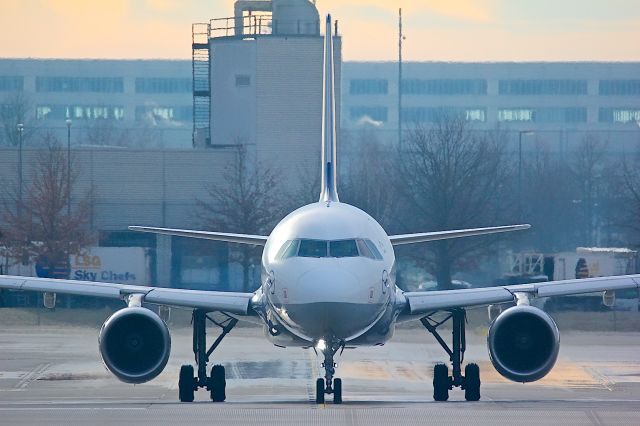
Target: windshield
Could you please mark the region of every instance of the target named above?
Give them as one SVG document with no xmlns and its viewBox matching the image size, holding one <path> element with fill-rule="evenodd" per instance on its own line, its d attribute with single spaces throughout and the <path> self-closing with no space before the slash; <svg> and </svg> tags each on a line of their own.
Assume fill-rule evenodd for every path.
<svg viewBox="0 0 640 426">
<path fill-rule="evenodd" d="M 325 240 L 301 239 L 289 240 L 285 242 L 279 251 L 277 257 L 279 259 L 285 259 L 293 257 L 307 257 L 320 258 L 331 257 L 335 258 L 356 257 L 363 257 L 376 260 L 381 260 L 382 256 L 373 242 L 367 239 L 351 239 L 327 241 Z"/>
</svg>

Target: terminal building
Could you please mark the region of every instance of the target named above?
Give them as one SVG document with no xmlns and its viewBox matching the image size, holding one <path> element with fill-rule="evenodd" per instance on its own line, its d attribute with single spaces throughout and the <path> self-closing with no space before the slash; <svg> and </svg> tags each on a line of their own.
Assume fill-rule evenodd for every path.
<svg viewBox="0 0 640 426">
<path fill-rule="evenodd" d="M 91 225 L 103 246 L 143 246 L 153 251 L 154 284 L 188 287 L 237 289 L 227 265 L 211 260 L 227 257 L 229 248 L 168 237 L 133 234 L 126 230 L 131 224 L 199 229 L 203 225 L 194 212 L 209 183 L 223 179 L 225 167 L 235 161 L 237 145 L 246 145 L 256 161 L 277 166 L 291 183 L 302 170 L 312 175 L 319 166 L 322 98 L 322 37 L 318 12 L 308 0 L 239 1 L 235 3 L 234 16 L 193 25 L 192 60 L 84 60 L 0 59 L 0 181 L 11 182 L 18 167 L 16 124 L 24 124 L 25 163 L 36 155 L 37 135 L 54 134 L 64 144 L 69 134 L 71 146 L 82 168 L 80 180 L 94 187 Z M 510 133 L 512 142 L 525 134 L 559 147 L 581 140 L 588 131 L 620 147 L 638 146 L 640 131 L 640 63 L 496 63 L 408 62 L 403 64 L 403 81 L 398 85 L 398 64 L 387 62 L 341 62 L 341 38 L 337 36 L 335 53 L 337 98 L 342 136 L 366 131 L 394 148 L 400 123 L 405 131 L 418 124 L 430 125 L 444 113 L 458 115 L 480 130 L 502 129 Z M 399 88 L 403 91 L 399 109 Z"/>
</svg>

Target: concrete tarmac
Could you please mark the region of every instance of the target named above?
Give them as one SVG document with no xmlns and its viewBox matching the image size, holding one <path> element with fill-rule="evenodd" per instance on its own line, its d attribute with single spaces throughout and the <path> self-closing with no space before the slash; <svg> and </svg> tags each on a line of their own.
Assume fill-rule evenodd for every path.
<svg viewBox="0 0 640 426">
<path fill-rule="evenodd" d="M 407 424 L 477 424 L 640 425 L 640 333 L 603 333 L 563 332 L 559 361 L 552 372 L 541 381 L 526 385 L 509 382 L 498 375 L 489 362 L 484 336 L 472 334 L 468 338 L 467 360 L 481 364 L 482 401 L 474 403 L 465 402 L 463 391 L 453 390 L 447 403 L 437 403 L 432 400 L 431 371 L 434 363 L 446 360 L 445 353 L 426 331 L 418 328 L 398 330 L 394 339 L 383 347 L 348 349 L 338 360 L 337 376 L 343 379 L 344 405 L 332 405 L 330 396 L 325 406 L 314 404 L 315 379 L 320 376 L 320 359 L 310 350 L 277 348 L 268 343 L 256 328 L 235 328 L 214 354 L 214 360 L 227 366 L 227 403 L 211 403 L 205 390 L 198 391 L 194 404 L 177 403 L 177 385 L 179 365 L 193 361 L 190 328 L 172 329 L 172 355 L 165 371 L 156 379 L 146 384 L 133 386 L 119 382 L 102 365 L 97 346 L 98 329 L 70 327 L 3 326 L 0 332 L 0 424 L 225 424 L 268 424 L 289 425 L 312 424 L 384 425 Z"/>
</svg>

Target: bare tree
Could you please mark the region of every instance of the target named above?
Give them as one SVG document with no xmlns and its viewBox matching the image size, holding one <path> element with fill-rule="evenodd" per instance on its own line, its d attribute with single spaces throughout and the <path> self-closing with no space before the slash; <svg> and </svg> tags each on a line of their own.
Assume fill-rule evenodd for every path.
<svg viewBox="0 0 640 426">
<path fill-rule="evenodd" d="M 569 164 L 576 190 L 572 201 L 577 207 L 577 220 L 579 239 L 579 243 L 583 245 L 593 245 L 598 243 L 596 231 L 599 226 L 599 206 L 603 192 L 611 175 L 611 169 L 608 165 L 607 156 L 607 143 L 599 140 L 595 135 L 587 134 L 575 151 Z"/>
<path fill-rule="evenodd" d="M 91 121 L 87 120 L 85 130 L 84 140 L 91 145 L 101 145 L 118 146 L 122 147 L 130 145 L 130 136 L 127 130 L 118 126 L 114 119 L 108 118 L 96 118 Z"/>
<path fill-rule="evenodd" d="M 473 132 L 465 118 L 443 116 L 430 129 L 419 125 L 408 133 L 396 168 L 398 179 L 394 189 L 403 194 L 403 221 L 408 231 L 412 232 L 463 228 L 495 224 L 505 209 L 500 205 L 507 171 L 503 159 L 504 143 L 501 132 L 487 133 Z M 470 261 L 470 257 L 488 248 L 495 239 L 489 238 L 473 238 L 475 239 L 444 240 L 425 246 L 432 256 L 422 255 L 421 260 L 430 272 L 436 277 L 439 288 L 450 288 L 453 269 Z M 412 250 L 412 254 L 418 254 L 417 250 Z"/>
<path fill-rule="evenodd" d="M 9 93 L 5 98 L 0 101 L 0 123 L 3 127 L 3 131 L 2 138 L 5 145 L 14 146 L 18 146 L 19 142 L 19 134 L 17 130 L 18 123 L 24 125 L 23 136 L 23 142 L 26 142 L 33 134 L 35 130 L 34 121 L 31 117 L 31 103 L 28 97 L 22 92 Z"/>
<path fill-rule="evenodd" d="M 285 200 L 280 190 L 282 186 L 277 173 L 272 169 L 250 159 L 245 145 L 238 145 L 238 151 L 237 162 L 227 168 L 221 180 L 213 183 L 207 189 L 208 199 L 198 200 L 199 215 L 205 227 L 217 231 L 244 233 L 264 235 L 268 234 L 278 221 L 282 218 Z M 256 283 L 251 282 L 251 268 L 260 264 L 260 250 L 256 247 L 245 245 L 233 245 L 237 247 L 232 259 L 240 263 L 243 270 L 243 287 L 246 292 L 255 289 Z"/>
<path fill-rule="evenodd" d="M 6 227 L 3 232 L 7 249 L 11 258 L 24 262 L 36 261 L 47 270 L 52 272 L 62 267 L 67 268 L 70 255 L 77 254 L 93 242 L 93 237 L 87 227 L 90 216 L 90 193 L 77 197 L 69 214 L 68 204 L 78 177 L 78 169 L 72 166 L 72 173 L 68 175 L 66 151 L 60 148 L 54 137 L 48 135 L 44 142 L 46 147 L 40 150 L 32 167 L 30 178 L 21 198 L 17 186 L 9 190 L 8 198 L 10 201 L 4 205 L 3 214 Z"/>
<path fill-rule="evenodd" d="M 398 203 L 397 204 L 398 193 L 389 187 L 391 177 L 394 173 L 394 166 L 395 153 L 391 147 L 385 147 L 376 136 L 375 130 L 363 129 L 356 138 L 343 138 L 343 145 L 347 154 L 344 158 L 347 166 L 342 168 L 344 172 L 344 179 L 340 180 L 341 188 L 340 193 L 341 199 L 364 210 L 373 217 L 387 230 L 391 227 L 397 215 Z"/>
</svg>

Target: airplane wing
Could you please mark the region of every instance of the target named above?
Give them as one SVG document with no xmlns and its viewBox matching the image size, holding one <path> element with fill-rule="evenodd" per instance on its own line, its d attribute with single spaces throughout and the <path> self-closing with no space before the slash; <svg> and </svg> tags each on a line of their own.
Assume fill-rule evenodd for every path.
<svg viewBox="0 0 640 426">
<path fill-rule="evenodd" d="M 144 302 L 153 304 L 202 309 L 210 311 L 219 311 L 244 316 L 251 315 L 250 303 L 255 293 L 238 293 L 214 291 L 206 291 L 153 287 L 97 282 L 68 280 L 14 276 L 0 276 L 0 289 L 5 289 L 56 293 L 125 300 L 129 295 L 142 295 Z"/>
<path fill-rule="evenodd" d="M 253 235 L 229 233 L 214 232 L 190 230 L 163 228 L 136 226 L 129 226 L 128 229 L 134 231 L 176 236 L 195 238 L 236 243 L 254 245 L 265 245 L 268 237 L 266 236 Z"/>
<path fill-rule="evenodd" d="M 401 314 L 403 316 L 420 316 L 437 311 L 512 302 L 516 300 L 518 294 L 524 294 L 531 298 L 573 295 L 611 290 L 634 289 L 640 289 L 640 274 L 634 275 L 604 277 L 583 279 L 579 279 L 493 287 L 438 291 L 418 292 L 404 292 L 405 302 L 405 307 Z"/>
<path fill-rule="evenodd" d="M 395 235 L 388 237 L 393 245 L 399 245 L 448 239 L 472 236 L 491 234 L 523 230 L 529 229 L 531 226 L 528 224 L 523 224 L 521 225 L 515 225 L 492 227 L 468 229 L 459 230 L 441 231 L 422 233 Z"/>
</svg>

